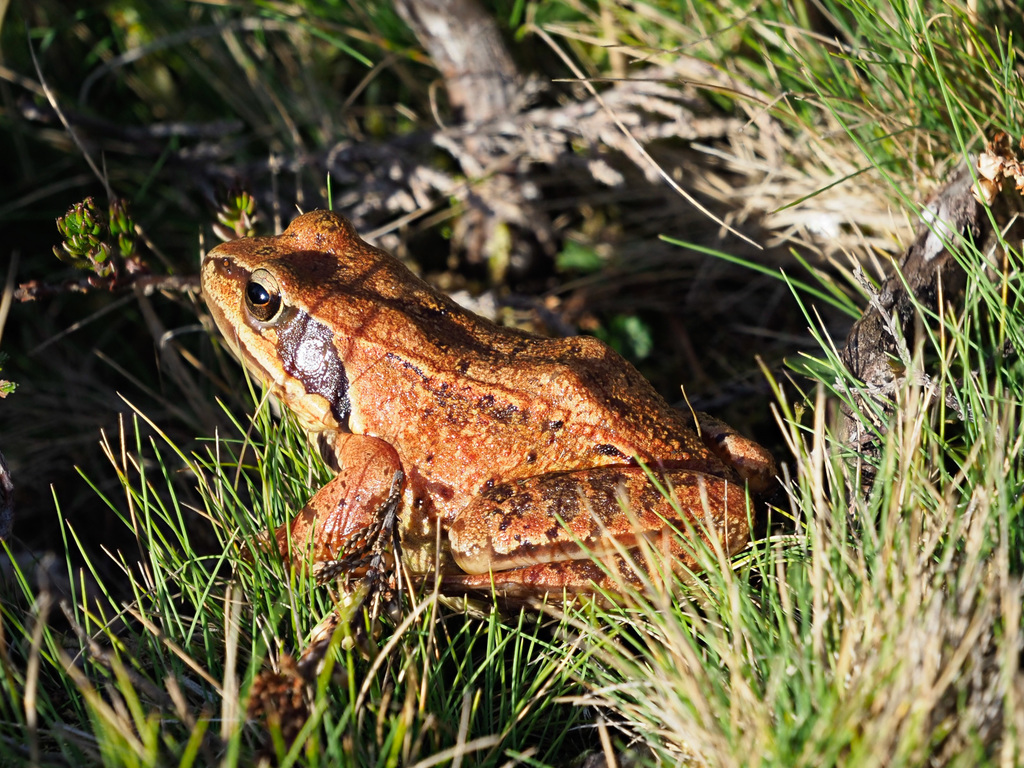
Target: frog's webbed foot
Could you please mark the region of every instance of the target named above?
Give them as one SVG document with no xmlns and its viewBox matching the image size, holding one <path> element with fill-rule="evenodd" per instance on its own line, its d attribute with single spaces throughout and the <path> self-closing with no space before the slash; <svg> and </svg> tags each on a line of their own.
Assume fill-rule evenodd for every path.
<svg viewBox="0 0 1024 768">
<path fill-rule="evenodd" d="M 269 756 L 270 729 L 279 730 L 283 742 L 290 747 L 295 741 L 308 720 L 314 702 L 317 680 L 323 669 L 336 632 L 343 622 L 340 608 L 323 619 L 312 632 L 309 644 L 298 659 L 287 653 L 282 653 L 277 660 L 276 668 L 266 668 L 257 675 L 249 691 L 246 712 L 248 718 L 260 721 L 264 727 L 265 751 Z M 362 651 L 364 656 L 369 656 L 369 640 L 365 628 L 374 624 L 362 624 L 353 619 L 343 643 L 352 643 Z M 343 684 L 343 672 L 339 665 L 332 672 L 332 684 Z"/>
<path fill-rule="evenodd" d="M 376 620 L 382 606 L 392 614 L 400 600 L 401 587 L 400 580 L 401 570 L 398 566 L 401 560 L 400 542 L 398 532 L 398 509 L 400 504 L 403 473 L 397 470 L 394 475 L 389 495 L 374 515 L 369 525 L 354 532 L 343 542 L 334 559 L 317 562 L 313 566 L 313 573 L 317 583 L 321 585 L 340 578 L 347 585 L 358 579 L 359 589 L 367 590 L 363 598 L 368 598 L 371 620 Z"/>
<path fill-rule="evenodd" d="M 294 743 L 309 717 L 310 705 L 307 688 L 315 679 L 306 676 L 300 672 L 299 666 L 290 655 L 285 654 L 280 657 L 277 670 L 265 669 L 258 674 L 249 689 L 246 712 L 247 718 L 261 721 L 267 729 L 273 728 L 279 731 L 286 745 Z M 268 755 L 270 748 L 264 748 Z"/>
</svg>

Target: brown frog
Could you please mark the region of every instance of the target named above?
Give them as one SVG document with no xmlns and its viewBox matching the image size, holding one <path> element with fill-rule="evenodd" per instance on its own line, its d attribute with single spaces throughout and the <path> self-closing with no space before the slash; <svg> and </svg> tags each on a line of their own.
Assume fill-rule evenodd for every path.
<svg viewBox="0 0 1024 768">
<path fill-rule="evenodd" d="M 634 368 L 598 339 L 583 337 L 551 339 L 499 326 L 465 310 L 414 275 L 393 256 L 361 240 L 350 223 L 332 212 L 316 211 L 300 216 L 278 237 L 241 239 L 215 247 L 202 262 L 202 286 L 210 311 L 230 346 L 255 376 L 294 411 L 336 474 L 275 537 L 283 555 L 328 563 L 368 547 L 386 519 L 396 521 L 404 564 L 415 577 L 438 578 L 445 593 L 494 589 L 507 596 L 577 593 L 641 583 L 644 545 L 674 554 L 682 565 L 696 565 L 678 530 L 706 538 L 712 530 L 728 555 L 745 546 L 750 530 L 744 482 L 757 494 L 767 489 L 776 469 L 770 453 L 715 420 L 700 416 L 700 438 L 691 415 L 669 406 Z M 645 466 L 669 489 L 683 515 L 650 483 Z"/>
</svg>

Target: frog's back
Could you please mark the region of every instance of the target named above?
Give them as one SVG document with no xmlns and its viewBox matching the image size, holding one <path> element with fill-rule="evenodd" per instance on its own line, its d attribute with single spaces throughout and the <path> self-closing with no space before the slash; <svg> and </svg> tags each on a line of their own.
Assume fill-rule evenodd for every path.
<svg viewBox="0 0 1024 768">
<path fill-rule="evenodd" d="M 507 454 L 539 455 L 522 472 L 561 467 L 573 461 L 609 464 L 633 459 L 707 463 L 707 453 L 684 414 L 669 406 L 638 371 L 599 339 L 587 337 L 552 339 L 501 326 L 471 313 L 411 273 L 397 258 L 360 240 L 348 222 L 324 211 L 304 216 L 289 245 L 296 250 L 279 264 L 279 273 L 292 273 L 292 282 L 304 282 L 310 304 L 337 332 L 353 390 L 365 387 L 361 399 L 366 405 L 354 418 L 365 430 L 403 442 L 416 452 L 429 452 L 417 442 L 429 440 L 441 447 L 432 453 L 465 452 L 464 445 L 486 435 L 492 443 L 508 445 Z M 428 434 L 421 438 L 411 433 L 414 429 Z"/>
<path fill-rule="evenodd" d="M 623 463 L 638 457 L 645 461 L 703 462 L 707 453 L 684 414 L 669 405 L 632 365 L 601 341 L 591 337 L 548 338 L 497 326 L 446 302 L 445 311 L 422 329 L 417 341 L 401 352 L 389 352 L 390 368 L 398 380 L 388 390 L 426 398 L 418 410 L 432 412 L 434 425 L 456 443 L 477 440 L 474 436 L 485 431 L 494 441 L 508 446 L 507 454 L 536 456 L 522 472 L 559 469 L 577 463 L 585 465 Z"/>
<path fill-rule="evenodd" d="M 550 403 L 551 407 L 570 412 L 576 425 L 587 425 L 608 438 L 607 446 L 616 445 L 625 456 L 669 460 L 685 460 L 694 455 L 704 456 L 705 451 L 683 413 L 669 405 L 634 367 L 603 342 L 593 337 L 571 337 L 559 339 L 532 337 L 531 352 L 525 355 L 514 346 L 503 364 L 497 361 L 493 371 L 510 370 L 519 380 L 515 386 L 523 391 L 533 392 L 538 401 Z"/>
</svg>

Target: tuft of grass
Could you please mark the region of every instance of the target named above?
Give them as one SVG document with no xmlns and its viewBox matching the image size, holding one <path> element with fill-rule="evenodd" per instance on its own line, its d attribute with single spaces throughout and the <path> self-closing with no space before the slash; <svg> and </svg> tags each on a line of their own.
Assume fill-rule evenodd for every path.
<svg viewBox="0 0 1024 768">
<path fill-rule="evenodd" d="M 121 481 L 122 499 L 97 494 L 138 538 L 138 552 L 107 553 L 122 573 L 116 584 L 107 582 L 87 551 L 79 551 L 86 570 L 54 562 L 45 578 L 15 565 L 3 605 L 5 683 L 0 724 L 0 754 L 37 763 L 132 765 L 250 764 L 267 748 L 281 765 L 428 765 L 445 755 L 483 765 L 506 765 L 511 757 L 537 765 L 557 764 L 578 750 L 576 729 L 583 712 L 562 700 L 574 687 L 575 651 L 555 643 L 551 619 L 525 612 L 504 618 L 492 611 L 481 620 L 443 610 L 432 595 L 423 595 L 401 624 L 388 627 L 368 659 L 351 643 L 337 647 L 311 695 L 311 713 L 298 742 L 289 746 L 271 729 L 270 745 L 264 744 L 260 727 L 245 718 L 246 693 L 257 673 L 280 665 L 282 654 L 299 654 L 319 621 L 336 609 L 339 595 L 267 554 L 246 563 L 242 550 L 258 551 L 259 533 L 290 518 L 325 477 L 324 466 L 312 460 L 293 418 L 274 424 L 264 407 L 253 424 L 236 424 L 236 435 L 215 438 L 204 452 L 189 456 L 158 430 L 147 441 L 141 415 L 103 446 Z M 175 474 L 187 471 L 198 483 L 201 508 L 182 500 Z M 195 536 L 197 514 L 210 525 L 219 543 L 212 550 Z M 65 523 L 68 551 L 78 548 L 77 530 Z M 63 595 L 55 581 L 69 586 Z"/>
<path fill-rule="evenodd" d="M 785 484 L 787 503 L 775 515 L 788 523 L 729 564 L 705 546 L 701 574 L 676 585 L 678 598 L 635 596 L 635 606 L 606 611 L 600 623 L 574 622 L 584 647 L 602 663 L 581 671 L 590 691 L 581 701 L 617 712 L 625 732 L 637 736 L 664 761 L 714 765 L 1014 765 L 1024 760 L 1022 578 L 1021 532 L 1024 528 L 1021 414 L 1021 364 L 1016 351 L 1024 324 L 1020 276 L 1021 252 L 1003 239 L 990 254 L 961 239 L 950 244 L 968 276 L 963 312 L 920 313 L 921 340 L 897 362 L 906 377 L 891 403 L 884 405 L 843 369 L 824 330 L 818 329 L 823 355 L 795 367 L 818 382 L 802 389 L 794 401 L 778 386 L 778 416 L 790 454 Z M 828 404 L 838 401 L 848 403 L 883 444 L 868 487 L 863 487 L 862 462 L 836 431 Z"/>
<path fill-rule="evenodd" d="M 1021 592 L 1022 468 L 1020 335 L 1022 327 L 1019 249 L 1002 239 L 994 253 L 981 253 L 970 242 L 951 243 L 969 277 L 960 312 L 920 313 L 921 341 L 896 362 L 907 378 L 885 408 L 846 373 L 811 303 L 815 298 L 848 308 L 851 292 L 824 275 L 825 293 L 793 285 L 822 351 L 791 366 L 816 382 L 794 394 L 778 386 L 779 418 L 789 451 L 785 507 L 776 510 L 776 531 L 726 567 L 712 549 L 703 551 L 704 573 L 677 584 L 675 598 L 637 595 L 633 607 L 607 610 L 599 623 L 573 622 L 583 646 L 601 662 L 580 670 L 590 692 L 579 700 L 617 713 L 624 737 L 639 738 L 663 763 L 709 765 L 1015 765 L 1024 760 Z M 846 36 L 832 48 L 812 48 L 800 28 L 757 20 L 780 33 L 771 65 L 811 99 L 788 98 L 780 112 L 803 124 L 833 122 L 861 155 L 862 170 L 884 182 L 910 216 L 918 216 L 916 177 L 935 178 L 939 158 L 964 155 L 998 127 L 1020 134 L 1021 83 L 1012 39 L 987 33 L 969 13 L 952 5 L 926 19 L 920 6 L 873 7 L 844 3 L 825 6 Z M 883 444 L 870 487 L 862 489 L 861 461 L 834 430 L 832 403 L 845 402 Z M 851 269 L 841 269 L 837 278 L 864 295 Z"/>
<path fill-rule="evenodd" d="M 661 759 L 711 765 L 1000 765 L 1020 763 L 1023 749 L 1019 655 L 1022 647 L 1019 531 L 1021 527 L 1019 405 L 989 399 L 972 452 L 954 467 L 943 468 L 943 408 L 931 388 L 907 387 L 903 392 L 873 489 L 864 497 L 849 495 L 856 478 L 826 422 L 823 389 L 816 389 L 814 423 L 804 426 L 788 408 L 783 411 L 796 472 L 787 488 L 794 532 L 767 537 L 729 569 L 709 550 L 698 586 L 678 584 L 679 599 L 639 600 L 633 610 L 611 609 L 599 624 L 577 623 L 584 647 L 602 662 L 583 671 L 590 693 L 582 701 L 612 709 Z"/>
</svg>

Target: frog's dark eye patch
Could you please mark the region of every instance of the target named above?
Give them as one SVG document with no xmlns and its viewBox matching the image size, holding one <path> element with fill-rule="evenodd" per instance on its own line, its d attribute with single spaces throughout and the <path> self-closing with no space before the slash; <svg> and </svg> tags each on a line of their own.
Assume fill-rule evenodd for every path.
<svg viewBox="0 0 1024 768">
<path fill-rule="evenodd" d="M 277 352 L 285 371 L 300 382 L 308 394 L 322 396 L 330 405 L 331 411 L 340 428 L 347 429 L 347 420 L 350 410 L 349 387 L 347 375 L 334 343 L 336 332 L 330 327 L 294 307 L 280 313 L 277 328 L 278 345 Z"/>
<path fill-rule="evenodd" d="M 264 323 L 271 322 L 279 315 L 282 304 L 280 291 L 277 282 L 269 272 L 263 269 L 257 269 L 251 276 L 245 287 L 245 303 L 248 310 L 257 320 Z"/>
</svg>

